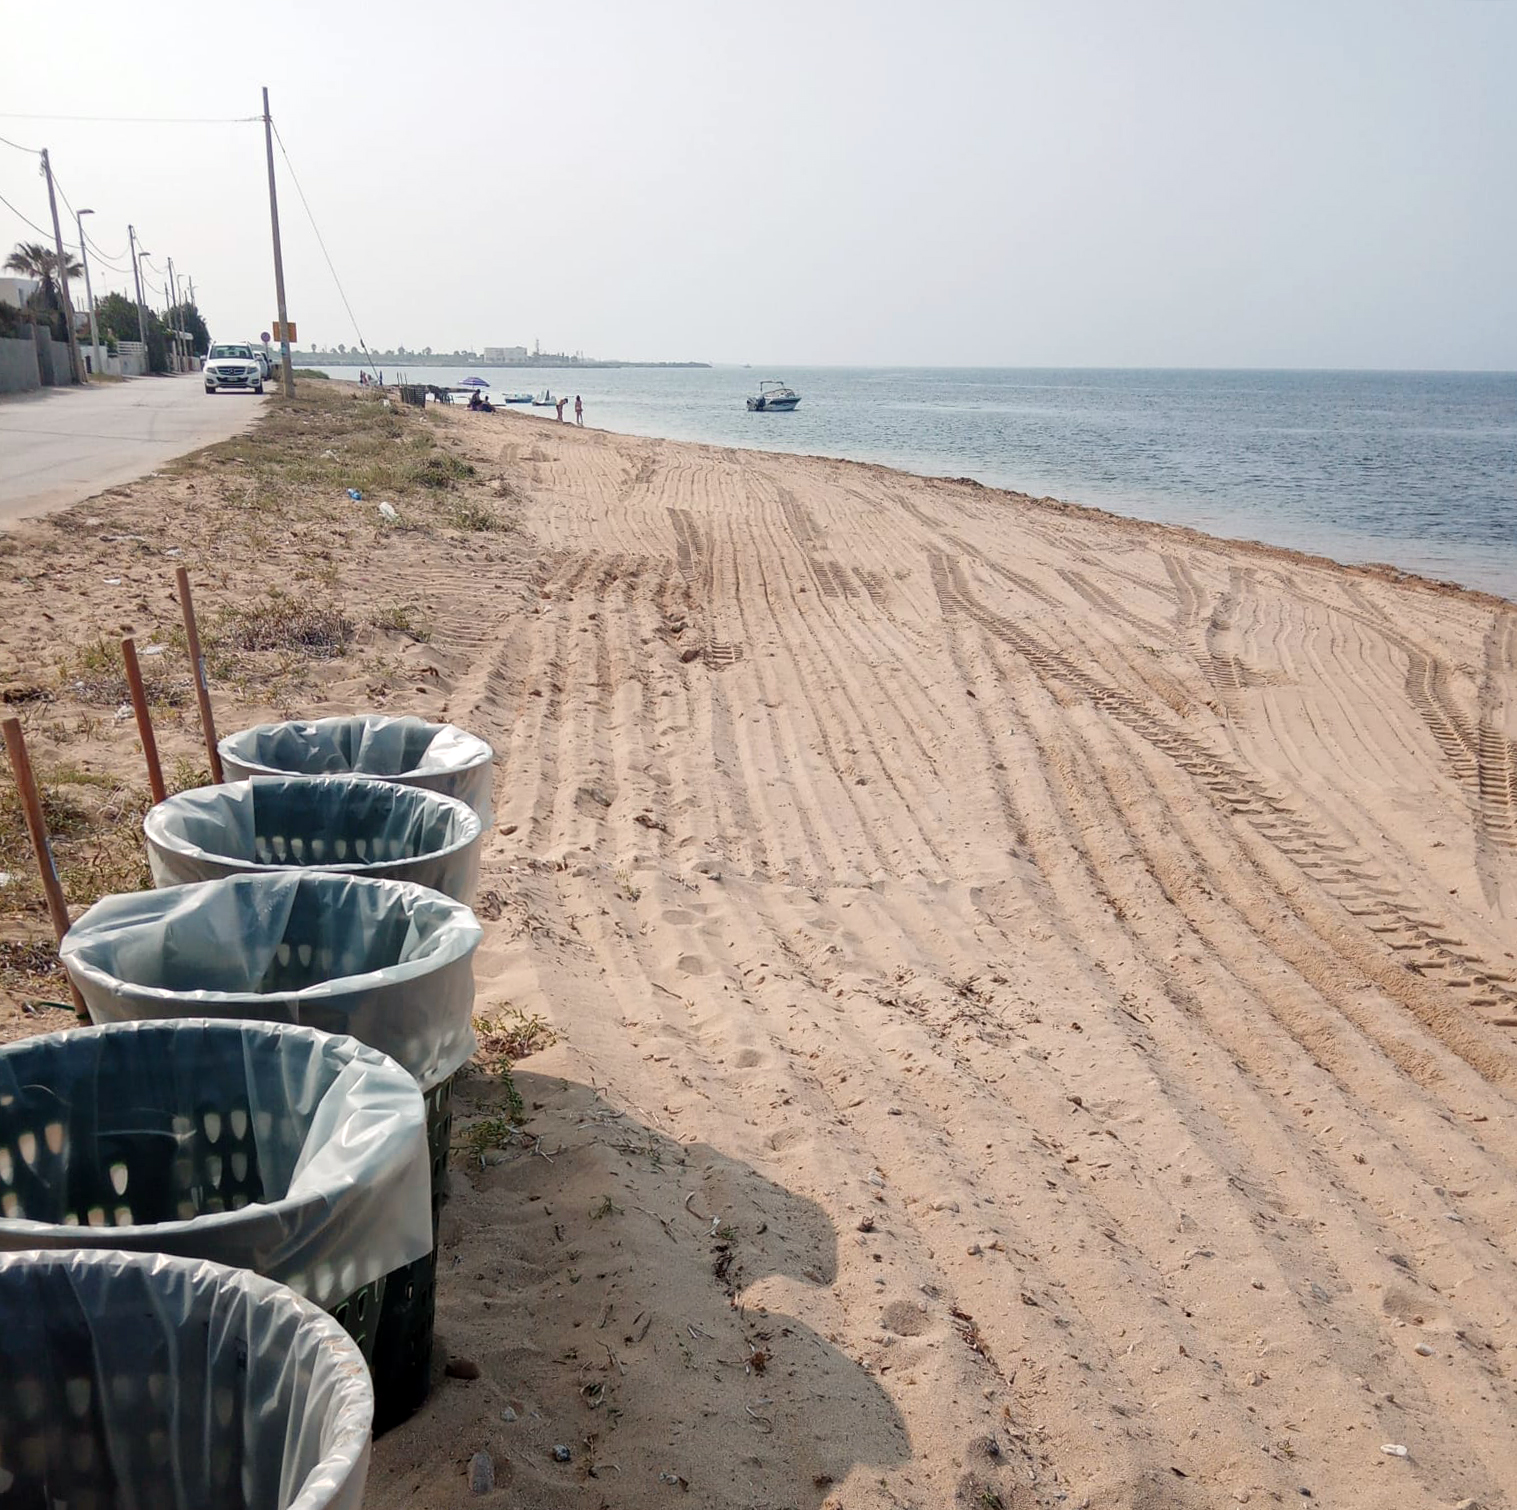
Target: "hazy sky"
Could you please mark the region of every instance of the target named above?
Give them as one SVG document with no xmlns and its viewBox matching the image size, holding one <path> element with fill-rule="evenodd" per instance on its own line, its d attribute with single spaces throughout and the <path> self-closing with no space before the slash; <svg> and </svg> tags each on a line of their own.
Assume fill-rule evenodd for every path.
<svg viewBox="0 0 1517 1510">
<path fill-rule="evenodd" d="M 52 11 L 9 15 L 0 67 L 0 137 L 51 150 L 61 183 L 104 253 L 120 256 L 134 221 L 158 268 L 172 254 L 223 337 L 266 329 L 274 311 L 262 128 L 256 124 L 152 125 L 27 120 L 8 112 L 252 117 L 261 83 L 366 338 L 379 346 L 531 344 L 595 355 L 767 363 L 1517 368 L 1517 5 L 1495 0 L 1221 3 L 976 0 L 535 1 L 191 4 L 80 0 Z M 301 345 L 356 340 L 283 160 L 279 164 L 287 287 Z M 0 144 L 0 195 L 44 226 L 47 200 L 33 160 Z M 0 204 L 0 242 L 34 234 Z M 97 263 L 97 288 L 125 283 Z"/>
</svg>

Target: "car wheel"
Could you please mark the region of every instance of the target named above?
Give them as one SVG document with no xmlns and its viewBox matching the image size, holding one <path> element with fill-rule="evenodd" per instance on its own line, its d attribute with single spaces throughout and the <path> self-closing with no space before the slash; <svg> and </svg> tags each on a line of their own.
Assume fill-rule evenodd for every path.
<svg viewBox="0 0 1517 1510">
<path fill-rule="evenodd" d="M 265 389 L 261 380 L 254 385 L 253 391 L 255 395 L 262 395 Z"/>
<path fill-rule="evenodd" d="M 207 395 L 214 396 L 217 390 L 214 385 L 208 384 L 205 387 L 205 391 Z"/>
</svg>

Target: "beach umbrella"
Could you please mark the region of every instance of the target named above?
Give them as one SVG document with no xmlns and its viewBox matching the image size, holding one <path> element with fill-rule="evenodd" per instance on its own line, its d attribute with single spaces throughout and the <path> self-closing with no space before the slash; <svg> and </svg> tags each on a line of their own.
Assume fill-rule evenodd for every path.
<svg viewBox="0 0 1517 1510">
<path fill-rule="evenodd" d="M 489 383 L 484 379 L 477 376 L 472 376 L 462 381 L 458 386 L 462 388 L 489 388 Z"/>
</svg>

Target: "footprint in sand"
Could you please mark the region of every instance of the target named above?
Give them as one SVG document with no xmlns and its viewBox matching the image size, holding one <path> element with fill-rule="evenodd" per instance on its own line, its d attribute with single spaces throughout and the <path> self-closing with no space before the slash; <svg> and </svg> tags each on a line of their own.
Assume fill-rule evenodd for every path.
<svg viewBox="0 0 1517 1510">
<path fill-rule="evenodd" d="M 920 1335 L 929 1329 L 931 1322 L 922 1306 L 905 1301 L 895 1301 L 886 1306 L 881 1315 L 882 1324 L 891 1331 L 901 1336 L 912 1337 Z"/>
</svg>

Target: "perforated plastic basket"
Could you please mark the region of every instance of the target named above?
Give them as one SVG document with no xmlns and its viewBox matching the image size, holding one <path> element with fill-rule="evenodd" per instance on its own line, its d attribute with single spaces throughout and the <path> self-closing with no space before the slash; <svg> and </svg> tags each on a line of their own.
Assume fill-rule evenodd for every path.
<svg viewBox="0 0 1517 1510">
<path fill-rule="evenodd" d="M 408 1414 L 425 1396 L 430 1355 L 434 1213 L 422 1098 L 413 1078 L 393 1061 L 349 1038 L 275 1024 L 188 1020 L 135 1023 L 33 1038 L 0 1048 L 0 1250 L 98 1248 L 164 1252 L 234 1265 L 282 1282 L 337 1316 L 375 1367 L 376 1392 L 385 1424 Z"/>
<path fill-rule="evenodd" d="M 368 1370 L 353 1343 L 331 1318 L 281 1285 L 244 1271 L 173 1256 L 99 1251 L 0 1253 L 0 1505 L 17 1510 L 360 1510 L 367 1476 L 373 1401 Z"/>
<path fill-rule="evenodd" d="M 417 717 L 368 714 L 256 726 L 227 736 L 218 743 L 226 780 L 237 780 L 254 775 L 303 775 L 358 774 L 430 789 L 465 801 L 490 826 L 494 752 L 484 740 L 450 724 L 429 723 Z"/>
<path fill-rule="evenodd" d="M 415 884 L 304 871 L 270 871 L 103 899 L 77 920 L 60 946 L 61 956 L 95 1023 L 177 1016 L 223 1017 L 300 1023 L 353 1036 L 391 1056 L 412 1073 L 426 1093 L 454 1074 L 474 1051 L 472 956 L 482 933 L 469 907 Z"/>
<path fill-rule="evenodd" d="M 468 904 L 476 893 L 483 823 L 468 804 L 436 792 L 363 777 L 262 777 L 182 792 L 151 808 L 143 822 L 155 884 L 161 887 L 291 867 L 416 883 Z"/>
</svg>

